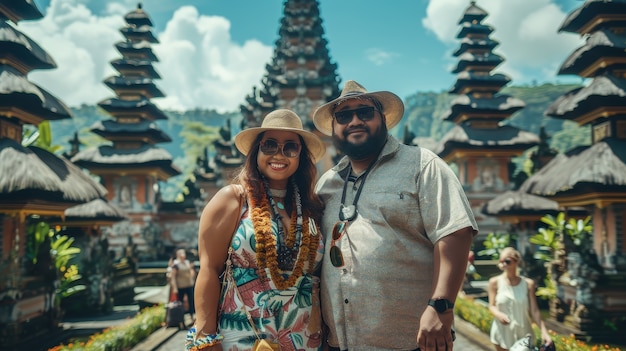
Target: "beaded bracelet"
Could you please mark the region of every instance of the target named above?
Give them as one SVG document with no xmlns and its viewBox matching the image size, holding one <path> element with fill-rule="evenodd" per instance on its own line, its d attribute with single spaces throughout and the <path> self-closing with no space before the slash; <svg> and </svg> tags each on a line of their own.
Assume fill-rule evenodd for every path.
<svg viewBox="0 0 626 351">
<path fill-rule="evenodd" d="M 212 346 L 219 344 L 223 340 L 223 336 L 219 333 L 206 335 L 205 337 L 196 338 L 197 331 L 195 327 L 189 328 L 186 338 L 185 345 L 186 351 L 199 351 Z"/>
</svg>

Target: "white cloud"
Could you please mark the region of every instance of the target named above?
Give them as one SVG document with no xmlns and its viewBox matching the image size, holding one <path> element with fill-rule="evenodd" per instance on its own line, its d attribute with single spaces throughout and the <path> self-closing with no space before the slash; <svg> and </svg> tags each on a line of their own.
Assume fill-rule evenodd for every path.
<svg viewBox="0 0 626 351">
<path fill-rule="evenodd" d="M 556 80 L 558 68 L 568 55 L 583 44 L 583 40 L 577 35 L 570 33 L 557 33 L 558 29 L 567 14 L 554 4 L 554 0 L 494 1 L 484 1 L 477 1 L 477 5 L 485 10 L 489 14 L 482 23 L 492 26 L 494 30 L 490 37 L 501 43 L 493 51 L 504 57 L 505 62 L 497 68 L 497 71 L 508 75 L 513 79 L 513 83 L 529 82 L 533 80 Z M 458 40 L 456 36 L 460 28 L 458 22 L 468 5 L 467 0 L 430 0 L 427 10 L 427 17 L 422 20 L 423 26 L 434 33 L 438 39 L 449 45 L 449 58 L 451 63 L 456 63 L 456 59 L 450 55 L 458 46 Z"/>
<path fill-rule="evenodd" d="M 366 51 L 366 56 L 368 60 L 372 62 L 377 66 L 381 66 L 387 63 L 392 61 L 392 59 L 400 55 L 397 53 L 386 51 L 382 49 L 376 48 L 371 48 Z"/>
<path fill-rule="evenodd" d="M 176 11 L 163 32 L 159 35 L 160 45 L 153 47 L 160 61 L 155 67 L 162 76 L 162 81 L 168 83 L 161 88 L 167 96 L 158 103 L 169 109 L 185 109 L 199 107 L 214 108 L 221 111 L 234 111 L 244 101 L 245 95 L 251 93 L 251 87 L 259 84 L 266 64 L 272 55 L 272 48 L 254 40 L 250 40 L 241 45 L 232 42 L 230 35 L 230 22 L 222 17 L 200 15 L 195 7 L 185 6 Z"/>
<path fill-rule="evenodd" d="M 230 22 L 225 18 L 200 15 L 195 7 L 187 6 L 179 8 L 167 23 L 162 33 L 153 32 L 160 42 L 152 47 L 159 60 L 154 65 L 162 78 L 154 82 L 167 97 L 153 100 L 162 109 L 175 109 L 212 108 L 221 111 L 236 111 L 254 85 L 258 85 L 264 72 L 265 65 L 270 59 L 273 48 L 253 40 L 240 44 L 234 43 L 230 36 Z M 103 15 L 96 15 L 79 0 L 52 0 L 42 20 L 30 22 L 22 20 L 17 27 L 34 40 L 55 59 L 59 67 L 53 70 L 35 71 L 29 74 L 29 79 L 70 105 L 94 104 L 106 98 L 113 97 L 114 93 L 102 81 L 109 76 L 119 74 L 110 66 L 110 61 L 121 57 L 114 44 L 125 39 L 118 30 L 124 25 L 123 15 L 133 8 L 120 3 L 109 3 Z"/>
</svg>

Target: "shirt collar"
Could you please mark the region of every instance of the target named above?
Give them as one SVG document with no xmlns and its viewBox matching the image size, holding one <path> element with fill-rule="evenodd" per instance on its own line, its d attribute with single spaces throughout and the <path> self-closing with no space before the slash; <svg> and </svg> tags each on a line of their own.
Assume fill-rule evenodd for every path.
<svg viewBox="0 0 626 351">
<path fill-rule="evenodd" d="M 373 161 L 377 163 L 383 160 L 385 160 L 394 155 L 398 150 L 400 146 L 400 142 L 392 135 L 388 134 L 386 142 L 377 160 Z M 345 155 L 332 169 L 336 172 L 340 174 L 342 178 L 345 178 L 349 163 L 349 158 Z"/>
</svg>

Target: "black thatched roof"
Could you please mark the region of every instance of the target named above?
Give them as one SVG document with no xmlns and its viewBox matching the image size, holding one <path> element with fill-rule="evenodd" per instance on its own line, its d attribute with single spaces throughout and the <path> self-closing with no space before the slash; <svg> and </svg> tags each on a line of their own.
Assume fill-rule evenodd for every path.
<svg viewBox="0 0 626 351">
<path fill-rule="evenodd" d="M 165 97 L 161 90 L 159 90 L 153 82 L 151 78 L 145 77 L 130 77 L 112 76 L 104 80 L 104 83 L 110 88 L 115 91 L 119 90 L 146 91 L 152 97 Z"/>
<path fill-rule="evenodd" d="M 491 150 L 525 150 L 539 144 L 540 140 L 538 136 L 534 134 L 509 125 L 502 126 L 492 129 L 479 129 L 464 125 L 457 125 L 450 130 L 441 140 L 435 151 L 441 157 L 446 157 L 452 150 L 459 149 L 477 149 L 477 150 L 489 148 Z"/>
<path fill-rule="evenodd" d="M 26 72 L 36 69 L 50 69 L 56 67 L 56 63 L 50 55 L 35 42 L 6 22 L 0 20 L 0 59 L 17 59 L 21 64 L 26 66 Z"/>
<path fill-rule="evenodd" d="M 585 77 L 591 77 L 595 76 L 599 73 L 616 65 L 622 66 L 624 62 L 626 47 L 626 36 L 615 33 L 607 29 L 603 29 L 595 32 L 587 38 L 585 45 L 573 52 L 560 67 L 558 74 L 568 74 L 577 75 Z"/>
<path fill-rule="evenodd" d="M 569 14 L 564 21 L 559 29 L 559 33 L 563 31 L 584 34 L 592 32 L 602 27 L 624 27 L 625 22 L 624 17 L 618 15 L 626 13 L 626 0 L 587 0 L 584 4 Z M 597 17 L 602 17 L 604 21 L 597 21 Z M 592 22 L 594 26 L 588 27 Z"/>
<path fill-rule="evenodd" d="M 488 14 L 486 11 L 476 5 L 475 1 L 471 1 L 470 5 L 468 7 L 464 12 L 463 16 L 459 20 L 457 24 L 461 24 L 465 22 L 481 22 Z"/>
<path fill-rule="evenodd" d="M 155 122 L 147 120 L 143 120 L 136 123 L 121 123 L 114 120 L 107 120 L 103 121 L 98 121 L 93 124 L 90 130 L 94 133 L 108 139 L 110 137 L 115 137 L 119 138 L 124 137 L 137 140 L 148 139 L 154 143 L 171 142 L 171 138 L 161 130 Z"/>
<path fill-rule="evenodd" d="M 463 71 L 458 74 L 456 84 L 447 92 L 454 94 L 458 94 L 463 93 L 463 89 L 469 87 L 478 86 L 482 87 L 481 91 L 498 91 L 510 82 L 510 78 L 503 74 L 495 74 L 485 75 L 477 74 L 473 72 Z"/>
<path fill-rule="evenodd" d="M 55 120 L 69 118 L 71 117 L 71 113 L 68 107 L 61 101 L 46 91 L 35 84 L 28 81 L 28 79 L 13 67 L 6 65 L 0 65 L 0 111 L 7 110 L 22 110 L 43 120 Z M 24 121 L 28 123 L 33 123 L 33 121 Z"/>
<path fill-rule="evenodd" d="M 504 119 L 521 109 L 525 107 L 525 103 L 520 99 L 503 94 L 499 94 L 491 98 L 478 98 L 468 95 L 461 95 L 455 98 L 451 103 L 450 109 L 444 114 L 442 118 L 449 121 L 454 121 L 459 114 L 464 113 L 475 115 L 486 115 L 501 114 Z"/>
<path fill-rule="evenodd" d="M 138 56 L 143 59 L 148 60 L 152 62 L 158 62 L 158 58 L 152 51 L 151 45 L 148 41 L 130 42 L 126 41 L 122 41 L 115 44 L 118 51 L 125 57 L 132 54 L 134 58 Z"/>
<path fill-rule="evenodd" d="M 163 161 L 172 162 L 172 157 L 167 150 L 148 145 L 133 149 L 116 149 L 108 145 L 101 145 L 101 146 L 89 148 L 80 152 L 72 158 L 72 162 L 79 164 L 82 162 L 89 162 L 114 165 L 119 164 L 140 164 L 158 161 Z"/>
<path fill-rule="evenodd" d="M 0 140 L 0 201 L 5 202 L 17 201 L 24 202 L 42 199 L 57 202 L 67 202 L 82 203 L 104 197 L 106 193 L 106 189 L 73 164 L 66 160 L 42 149 L 33 146 L 26 148 L 11 139 L 4 138 Z"/>
<path fill-rule="evenodd" d="M 169 118 L 154 104 L 149 99 L 143 98 L 136 100 L 124 100 L 117 98 L 109 98 L 98 103 L 98 105 L 110 114 L 115 117 L 126 115 L 140 116 L 145 119 L 152 120 L 164 120 Z"/>
<path fill-rule="evenodd" d="M 487 36 L 493 32 L 493 27 L 484 24 L 467 22 L 461 23 L 461 28 L 457 36 L 458 39 L 465 37 L 471 34 L 474 35 L 478 34 L 483 35 L 487 35 Z"/>
<path fill-rule="evenodd" d="M 559 209 L 558 203 L 541 196 L 534 195 L 519 191 L 507 191 L 486 202 L 482 207 L 481 212 L 490 216 L 502 216 L 521 215 L 519 216 L 554 214 L 558 213 Z"/>
<path fill-rule="evenodd" d="M 139 27 L 131 26 L 127 26 L 120 29 L 120 32 L 127 38 L 132 41 L 136 41 L 143 40 L 147 41 L 151 43 L 159 43 L 158 39 L 155 37 L 151 31 L 151 26 L 144 25 Z"/>
<path fill-rule="evenodd" d="M 124 72 L 134 72 L 139 75 L 148 77 L 152 79 L 160 79 L 161 77 L 152 65 L 151 61 L 147 60 L 129 59 L 119 58 L 111 61 L 111 65 L 120 73 L 125 74 Z"/>
<path fill-rule="evenodd" d="M 478 49 L 490 51 L 499 45 L 499 41 L 486 37 L 482 38 L 464 37 L 460 42 L 460 46 L 453 54 L 454 57 L 456 57 L 471 49 Z"/>
<path fill-rule="evenodd" d="M 543 196 L 567 195 L 573 193 L 587 193 L 591 192 L 608 193 L 626 193 L 626 141 L 609 138 L 590 146 L 578 147 L 564 154 L 560 154 L 522 184 L 520 191 Z"/>
<path fill-rule="evenodd" d="M 146 26 L 152 26 L 152 23 L 148 15 L 143 9 L 141 3 L 139 3 L 136 9 L 128 13 L 124 17 L 125 21 L 129 24 L 133 25 L 137 27 Z"/>
<path fill-rule="evenodd" d="M 84 204 L 78 205 L 65 210 L 65 218 L 64 223 L 71 224 L 69 223 L 86 222 L 97 222 L 101 224 L 103 222 L 112 223 L 128 219 L 127 213 L 110 203 L 102 199 L 96 199 Z"/>
<path fill-rule="evenodd" d="M 626 109 L 626 79 L 618 78 L 607 73 L 594 78 L 588 86 L 574 89 L 558 98 L 546 109 L 545 114 L 556 118 L 574 120 L 580 116 L 590 112 L 599 107 L 621 107 Z"/>
<path fill-rule="evenodd" d="M 469 66 L 480 66 L 486 68 L 490 70 L 496 67 L 501 64 L 504 60 L 501 56 L 493 53 L 477 54 L 466 52 L 459 56 L 459 61 L 456 66 L 452 71 L 452 73 L 458 73 L 463 71 Z"/>
<path fill-rule="evenodd" d="M 33 20 L 43 18 L 43 14 L 39 10 L 33 0 L 0 0 L 0 13 L 4 14 L 7 18 L 16 23 L 20 20 Z"/>
</svg>

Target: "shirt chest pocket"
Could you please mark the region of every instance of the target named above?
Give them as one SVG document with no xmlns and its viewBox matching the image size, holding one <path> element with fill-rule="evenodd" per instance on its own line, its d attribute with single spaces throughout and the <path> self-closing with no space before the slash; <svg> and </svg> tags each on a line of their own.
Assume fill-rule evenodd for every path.
<svg viewBox="0 0 626 351">
<path fill-rule="evenodd" d="M 417 199 L 415 195 L 404 191 L 392 190 L 378 189 L 367 195 L 367 206 L 362 206 L 359 200 L 359 205 L 358 209 L 364 218 L 372 222 L 385 222 L 393 226 L 402 225 L 410 225 L 419 219 L 419 207 Z"/>
</svg>

